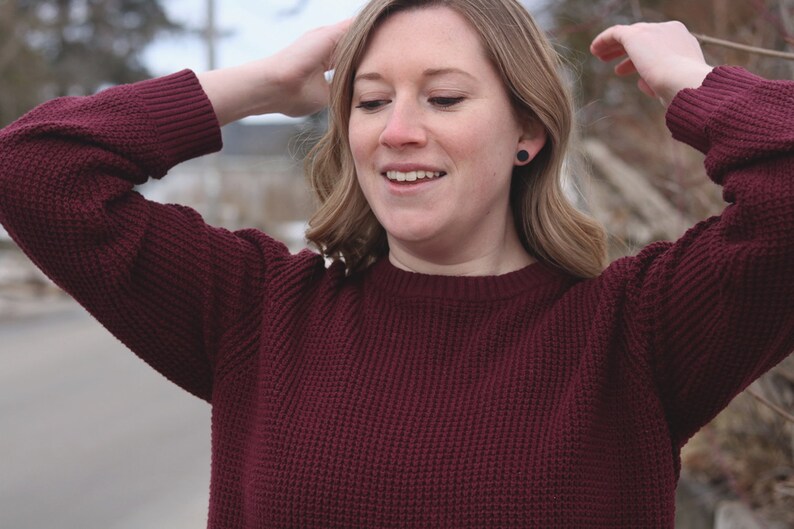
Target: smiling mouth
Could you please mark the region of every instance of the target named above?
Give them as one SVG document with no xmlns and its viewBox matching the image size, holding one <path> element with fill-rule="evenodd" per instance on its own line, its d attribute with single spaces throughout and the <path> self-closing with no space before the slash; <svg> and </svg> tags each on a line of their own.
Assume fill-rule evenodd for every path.
<svg viewBox="0 0 794 529">
<path fill-rule="evenodd" d="M 388 171 L 382 174 L 388 179 L 393 182 L 408 182 L 427 181 L 441 178 L 447 174 L 444 172 L 418 171 L 401 172 L 399 171 Z"/>
</svg>

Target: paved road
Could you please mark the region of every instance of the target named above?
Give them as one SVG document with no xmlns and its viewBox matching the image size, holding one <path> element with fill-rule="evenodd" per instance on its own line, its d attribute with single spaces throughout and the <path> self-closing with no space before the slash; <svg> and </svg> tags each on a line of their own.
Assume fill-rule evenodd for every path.
<svg viewBox="0 0 794 529">
<path fill-rule="evenodd" d="M 77 309 L 51 315 L 0 323 L 0 529 L 146 529 L 150 528 L 199 529 L 206 526 L 210 457 L 210 406 L 176 387 L 141 362 L 89 317 Z"/>
</svg>

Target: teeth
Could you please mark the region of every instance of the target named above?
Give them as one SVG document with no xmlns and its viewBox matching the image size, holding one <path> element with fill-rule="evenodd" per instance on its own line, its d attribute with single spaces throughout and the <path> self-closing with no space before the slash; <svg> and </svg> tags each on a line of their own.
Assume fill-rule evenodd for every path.
<svg viewBox="0 0 794 529">
<path fill-rule="evenodd" d="M 412 182 L 417 180 L 437 178 L 445 174 L 441 172 L 435 172 L 423 171 L 418 171 L 403 172 L 395 171 L 389 171 L 385 174 L 389 180 L 402 182 L 407 181 Z"/>
</svg>

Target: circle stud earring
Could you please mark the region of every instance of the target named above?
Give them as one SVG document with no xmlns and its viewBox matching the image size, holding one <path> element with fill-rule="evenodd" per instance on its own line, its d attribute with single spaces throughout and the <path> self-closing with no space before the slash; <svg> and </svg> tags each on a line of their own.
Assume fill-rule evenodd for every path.
<svg viewBox="0 0 794 529">
<path fill-rule="evenodd" d="M 528 151 L 522 149 L 522 150 L 518 151 L 517 155 L 517 159 L 521 162 L 525 162 L 530 159 L 528 158 L 530 157 Z"/>
</svg>

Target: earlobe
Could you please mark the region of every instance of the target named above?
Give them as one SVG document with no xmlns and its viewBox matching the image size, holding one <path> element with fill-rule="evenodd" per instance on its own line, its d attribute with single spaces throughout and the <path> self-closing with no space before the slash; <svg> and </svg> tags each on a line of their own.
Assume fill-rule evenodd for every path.
<svg viewBox="0 0 794 529">
<path fill-rule="evenodd" d="M 516 165 L 525 165 L 532 161 L 544 146 L 547 139 L 545 130 L 540 127 L 538 131 L 537 129 L 532 136 L 525 136 L 519 141 L 516 159 Z"/>
<path fill-rule="evenodd" d="M 517 165 L 525 165 L 534 160 L 537 155 L 546 143 L 546 133 L 544 130 L 542 133 L 529 140 L 521 140 L 518 145 L 518 151 L 516 154 Z"/>
</svg>

